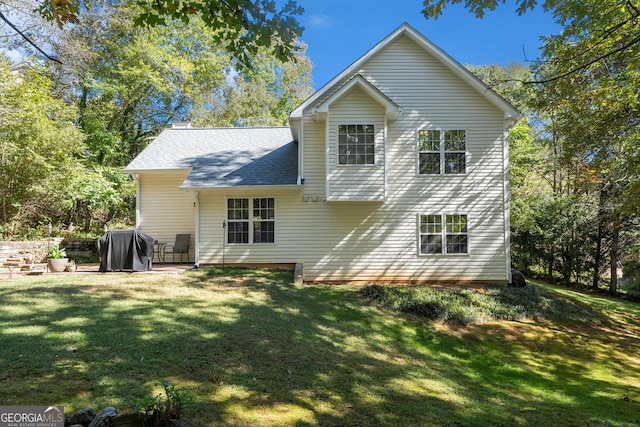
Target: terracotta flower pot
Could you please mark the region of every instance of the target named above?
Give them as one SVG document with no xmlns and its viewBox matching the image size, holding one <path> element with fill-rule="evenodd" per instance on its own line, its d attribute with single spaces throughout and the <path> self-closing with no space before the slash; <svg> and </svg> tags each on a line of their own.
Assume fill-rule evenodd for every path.
<svg viewBox="0 0 640 427">
<path fill-rule="evenodd" d="M 54 272 L 61 272 L 65 271 L 66 268 L 69 260 L 68 258 L 63 258 L 61 259 L 48 259 L 47 261 L 49 269 L 49 271 Z"/>
</svg>

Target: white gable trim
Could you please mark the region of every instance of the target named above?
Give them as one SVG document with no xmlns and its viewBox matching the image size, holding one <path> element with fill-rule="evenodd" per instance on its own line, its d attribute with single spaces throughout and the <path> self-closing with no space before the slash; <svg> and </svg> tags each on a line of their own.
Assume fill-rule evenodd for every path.
<svg viewBox="0 0 640 427">
<path fill-rule="evenodd" d="M 362 89 L 371 97 L 378 102 L 385 108 L 386 118 L 392 121 L 396 119 L 401 113 L 400 107 L 361 75 L 357 74 L 334 93 L 312 110 L 312 115 L 315 120 L 320 121 L 325 121 L 331 105 L 354 87 L 358 87 Z"/>
<path fill-rule="evenodd" d="M 505 121 L 515 121 L 521 118 L 522 114 L 514 107 L 486 85 L 472 73 L 408 24 L 404 23 L 379 43 L 307 99 L 290 114 L 290 119 L 302 118 L 304 110 L 324 96 L 338 83 L 349 76 L 355 74 L 361 69 L 363 64 L 397 38 L 403 35 L 410 37 L 436 58 L 449 69 L 479 92 L 504 113 Z"/>
</svg>

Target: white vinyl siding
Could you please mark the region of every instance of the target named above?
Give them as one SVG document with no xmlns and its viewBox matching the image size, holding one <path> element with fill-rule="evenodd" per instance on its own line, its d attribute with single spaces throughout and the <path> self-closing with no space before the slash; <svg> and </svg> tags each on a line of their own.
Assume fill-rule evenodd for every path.
<svg viewBox="0 0 640 427">
<path fill-rule="evenodd" d="M 368 60 L 358 72 L 402 108 L 402 114 L 394 121 L 384 121 L 384 110 L 363 91 L 355 88 L 331 105 L 325 122 L 315 120 L 310 107 L 303 116 L 304 186 L 302 190 L 274 191 L 267 189 L 221 189 L 201 192 L 201 264 L 220 263 L 224 260 L 228 263 L 303 263 L 304 277 L 307 281 L 376 280 L 423 281 L 477 281 L 504 282 L 508 279 L 506 252 L 505 219 L 504 114 L 409 38 L 400 37 Z M 221 225 L 226 216 L 227 197 L 274 197 L 277 208 L 275 230 L 278 245 L 223 245 L 224 232 Z M 423 176 L 416 173 L 416 132 L 421 129 L 466 129 L 466 175 Z M 420 214 L 445 215 L 463 212 L 474 227 L 470 230 L 468 253 L 464 256 L 420 256 L 415 247 L 420 235 L 415 221 Z M 338 166 L 336 145 L 338 124 L 373 123 L 376 130 L 376 161 L 374 166 Z"/>
<path fill-rule="evenodd" d="M 382 201 L 385 197 L 385 161 L 384 157 L 385 143 L 384 139 L 385 117 L 385 110 L 381 105 L 362 89 L 358 87 L 354 87 L 330 106 L 327 128 L 327 163 L 328 167 L 327 178 L 328 193 L 327 199 L 333 201 Z M 368 153 L 374 160 L 373 164 L 366 162 L 362 164 L 341 164 L 339 149 L 339 128 L 344 125 L 348 126 L 361 125 L 373 126 L 374 152 Z"/>
<path fill-rule="evenodd" d="M 179 187 L 187 177 L 189 171 L 166 171 L 164 172 L 145 172 L 138 175 L 139 198 L 137 202 L 140 213 L 137 226 L 141 230 L 160 242 L 171 244 L 175 242 L 176 234 L 191 234 L 189 253 L 190 261 L 194 261 L 195 227 L 195 199 L 190 191 L 179 190 Z"/>
<path fill-rule="evenodd" d="M 313 248 L 300 249 L 300 260 L 305 262 L 305 279 L 310 280 L 349 280 L 352 276 L 362 280 L 458 280 L 506 281 L 508 276 L 506 254 L 503 144 L 504 126 L 503 113 L 407 37 L 401 37 L 369 60 L 359 72 L 401 107 L 403 114 L 387 124 L 386 146 L 387 182 L 387 200 L 383 203 L 303 204 L 297 220 L 314 226 L 306 226 Z M 421 257 L 416 254 L 416 215 L 428 213 L 440 214 L 463 212 L 473 221 L 472 245 L 466 256 Z M 465 129 L 466 139 L 466 175 L 416 176 L 416 132 L 421 129 Z M 304 150 L 323 141 L 306 133 Z M 307 182 L 314 182 L 323 176 L 312 176 L 307 169 L 305 173 L 305 191 Z M 316 127 L 316 122 L 307 115 L 305 129 Z M 330 111 L 330 120 L 335 120 L 334 111 Z M 306 158 L 311 163 L 322 159 Z M 318 251 L 315 257 L 306 253 Z"/>
</svg>

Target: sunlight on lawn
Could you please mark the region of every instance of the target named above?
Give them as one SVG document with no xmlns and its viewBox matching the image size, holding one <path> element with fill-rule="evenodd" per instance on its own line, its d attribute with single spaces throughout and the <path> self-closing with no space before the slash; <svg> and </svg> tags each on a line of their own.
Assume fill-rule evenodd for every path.
<svg viewBox="0 0 640 427">
<path fill-rule="evenodd" d="M 0 401 L 6 404 L 63 404 L 67 412 L 86 407 L 116 406 L 121 412 L 131 411 L 135 400 L 160 391 L 163 378 L 195 395 L 195 402 L 185 416 L 191 426 L 224 425 L 440 425 L 453 423 L 460 425 L 637 425 L 640 419 L 639 324 L 621 321 L 627 302 L 596 301 L 592 318 L 581 322 L 491 322 L 457 329 L 379 308 L 360 299 L 356 288 L 345 286 L 293 286 L 289 273 L 259 270 L 205 269 L 178 276 L 110 275 L 71 275 L 2 281 L 0 289 Z M 591 299 L 561 290 L 564 296 L 588 305 Z M 635 316 L 633 309 L 623 316 Z"/>
</svg>

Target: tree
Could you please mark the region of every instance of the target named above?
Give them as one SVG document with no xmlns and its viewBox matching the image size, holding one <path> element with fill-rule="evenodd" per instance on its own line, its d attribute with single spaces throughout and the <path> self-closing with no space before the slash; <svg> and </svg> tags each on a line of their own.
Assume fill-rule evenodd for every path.
<svg viewBox="0 0 640 427">
<path fill-rule="evenodd" d="M 77 164 L 79 155 L 83 153 L 83 135 L 75 125 L 77 118 L 77 108 L 67 105 L 51 93 L 52 83 L 43 71 L 26 66 L 18 70 L 10 68 L 7 58 L 0 58 L 0 183 L 0 199 L 2 206 L 3 235 L 10 234 L 9 224 L 24 204 L 39 195 L 36 189 L 37 185 L 48 178 L 53 173 L 63 176 Z M 49 203 L 56 203 L 49 199 Z"/>
<path fill-rule="evenodd" d="M 283 62 L 294 60 L 298 49 L 297 40 L 301 37 L 303 29 L 294 17 L 302 15 L 304 9 L 298 6 L 294 0 L 288 0 L 278 11 L 275 0 L 202 0 L 198 1 L 174 0 L 136 0 L 143 10 L 136 20 L 137 24 L 153 26 L 160 24 L 164 25 L 171 19 L 187 22 L 194 17 L 200 17 L 207 27 L 212 28 L 215 43 L 224 47 L 237 60 L 240 68 L 251 65 L 253 57 L 263 48 L 268 48 L 277 59 Z"/>
<path fill-rule="evenodd" d="M 574 165 L 583 172 L 583 181 L 589 185 L 588 190 L 598 194 L 597 205 L 599 229 L 596 250 L 602 247 L 600 238 L 608 238 L 610 270 L 610 292 L 617 292 L 617 277 L 620 254 L 620 239 L 626 234 L 633 234 L 639 212 L 637 201 L 630 198 L 640 184 L 640 100 L 638 90 L 640 83 L 640 12 L 631 2 L 622 3 L 611 1 L 582 1 L 579 7 L 557 3 L 555 12 L 567 26 L 561 34 L 546 39 L 541 60 L 536 67 L 537 81 L 543 82 L 538 93 L 539 108 L 554 112 L 556 129 L 563 139 L 563 161 Z M 594 286 L 599 275 L 601 254 L 594 255 Z"/>
<path fill-rule="evenodd" d="M 59 62 L 49 61 L 46 70 L 48 97 L 59 106 L 55 115 L 45 106 L 39 112 L 49 112 L 49 118 L 70 111 L 68 138 L 85 135 L 85 144 L 75 144 L 69 162 L 55 167 L 57 161 L 43 157 L 42 163 L 52 166 L 41 171 L 35 162 L 30 172 L 36 178 L 30 181 L 19 175 L 13 153 L 5 157 L 3 173 L 16 179 L 3 193 L 6 220 L 20 225 L 25 232 L 43 222 L 66 224 L 73 222 L 77 231 L 99 231 L 106 221 L 127 222 L 131 218 L 134 186 L 119 170 L 145 147 L 146 143 L 171 122 L 195 119 L 203 124 L 246 125 L 279 125 L 285 122 L 287 113 L 310 92 L 310 63 L 301 44 L 289 52 L 295 60 L 283 62 L 282 52 L 269 48 L 265 38 L 257 37 L 252 48 L 241 49 L 251 67 L 247 68 L 229 53 L 233 35 L 245 37 L 245 29 L 237 33 L 214 30 L 201 13 L 182 17 L 170 13 L 157 21 L 138 26 L 133 24 L 149 7 L 146 1 L 124 0 L 116 4 L 110 0 L 75 1 L 5 0 L 0 5 L 1 10 L 11 9 L 10 17 L 20 14 L 24 32 L 36 45 L 44 46 Z M 263 16 L 275 7 L 269 2 L 257 1 L 227 2 L 226 6 L 240 7 L 245 4 L 264 5 Z M 13 36 L 9 45 L 34 53 L 32 46 Z M 37 138 L 37 129 L 23 128 L 26 138 Z M 12 112 L 0 118 L 9 121 L 20 118 Z M 61 27 L 43 24 L 43 16 L 54 21 Z M 19 100 L 7 93 L 2 96 L 10 104 Z M 17 149 L 12 145 L 4 145 L 4 152 Z M 38 7 L 40 14 L 29 14 Z M 239 16 L 250 12 L 238 10 Z M 287 13 L 294 13 L 289 4 Z"/>
<path fill-rule="evenodd" d="M 311 93 L 311 64 L 302 45 L 296 52 L 295 60 L 282 63 L 271 50 L 263 48 L 251 58 L 251 67 L 238 70 L 229 54 L 217 45 L 217 35 L 201 20 L 192 17 L 188 22 L 168 20 L 165 26 L 145 29 L 131 25 L 140 10 L 136 3 L 122 4 L 116 9 L 107 4 L 100 10 L 96 1 L 94 8 L 79 15 L 79 22 L 56 43 L 56 48 L 72 67 L 57 67 L 60 71 L 59 82 L 70 81 L 75 83 L 66 89 L 72 94 L 80 94 L 77 100 L 81 113 L 81 125 L 87 136 L 87 145 L 92 162 L 104 165 L 124 166 L 143 149 L 148 141 L 173 121 L 191 120 L 200 126 L 230 126 L 281 125 L 286 123 L 287 114 Z"/>
<path fill-rule="evenodd" d="M 599 1 L 547 0 L 541 4 L 543 10 L 552 13 L 557 23 L 563 26 L 562 34 L 545 38 L 545 46 L 559 52 L 552 60 L 553 64 L 561 65 L 562 70 L 550 68 L 551 72 L 542 76 L 538 80 L 527 83 L 543 83 L 564 78 L 572 74 L 589 70 L 594 64 L 597 68 L 599 62 L 607 58 L 624 56 L 637 50 L 640 40 L 638 30 L 640 26 L 640 5 L 631 0 L 622 1 L 612 0 Z M 446 9 L 447 4 L 459 4 L 463 0 L 424 0 L 423 16 L 428 19 L 437 19 Z M 507 0 L 465 0 L 465 6 L 479 18 L 482 18 L 487 10 L 493 10 L 501 4 L 505 4 Z M 539 5 L 537 0 L 516 0 L 516 10 L 519 16 Z M 565 48 L 572 54 L 563 56 L 558 50 Z"/>
<path fill-rule="evenodd" d="M 162 28 L 144 29 L 133 26 L 132 22 L 139 10 L 135 5 L 128 7 L 123 3 L 116 9 L 106 4 L 103 9 L 95 8 L 81 15 L 77 24 L 55 45 L 70 67 L 59 67 L 59 83 L 74 82 L 65 90 L 78 95 L 77 101 L 81 114 L 81 126 L 87 134 L 87 147 L 94 163 L 115 166 L 124 166 L 143 149 L 147 142 L 171 122 L 188 118 L 194 108 L 204 102 L 206 94 L 217 93 L 226 83 L 226 71 L 230 66 L 229 57 L 214 44 L 213 32 L 195 19 L 186 24 L 176 20 Z"/>
<path fill-rule="evenodd" d="M 286 62 L 295 58 L 297 49 L 297 42 L 303 31 L 296 18 L 303 13 L 303 9 L 291 0 L 278 9 L 274 0 L 134 0 L 138 7 L 138 12 L 135 17 L 135 25 L 151 27 L 170 25 L 175 21 L 181 21 L 185 24 L 192 20 L 200 20 L 211 30 L 214 45 L 222 47 L 237 60 L 237 66 L 242 69 L 249 64 L 252 57 L 262 48 L 269 48 L 278 60 Z M 94 8 L 103 9 L 106 2 L 99 0 L 35 0 L 34 11 L 49 21 L 55 22 L 59 28 L 80 23 L 84 14 Z M 10 25 L 19 34 L 49 59 L 54 58 L 47 54 L 23 32 L 4 14 L 0 10 L 0 18 Z M 117 2 L 106 0 L 109 7 L 120 5 L 131 6 L 129 1 Z"/>
<path fill-rule="evenodd" d="M 264 49 L 252 58 L 251 67 L 243 70 L 219 93 L 211 93 L 209 101 L 200 104 L 192 113 L 193 122 L 198 126 L 232 127 L 237 126 L 287 126 L 289 113 L 313 93 L 311 78 L 312 62 L 305 56 L 306 46 L 302 47 L 294 60 L 283 63 Z"/>
</svg>

